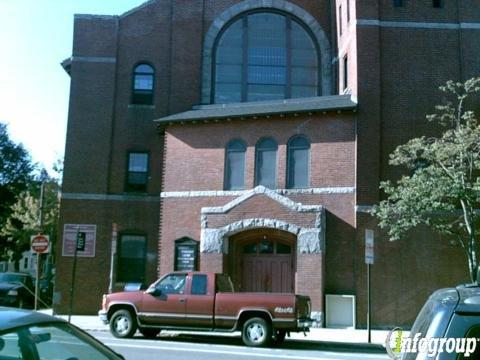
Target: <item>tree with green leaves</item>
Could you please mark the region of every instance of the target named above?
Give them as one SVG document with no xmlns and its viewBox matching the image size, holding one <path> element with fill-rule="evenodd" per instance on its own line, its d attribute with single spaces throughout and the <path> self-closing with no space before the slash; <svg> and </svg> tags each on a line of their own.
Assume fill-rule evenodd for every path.
<svg viewBox="0 0 480 360">
<path fill-rule="evenodd" d="M 480 78 L 474 78 L 462 83 L 448 82 L 439 89 L 446 94 L 447 99 L 444 105 L 437 106 L 435 114 L 427 116 L 428 120 L 443 127 L 444 133 L 437 137 L 428 137 L 424 136 L 410 140 L 406 144 L 398 146 L 390 156 L 390 165 L 403 166 L 409 170 L 409 174 L 403 176 L 397 181 L 384 181 L 380 185 L 387 197 L 373 208 L 373 214 L 378 218 L 380 227 L 386 229 L 390 240 L 397 240 L 407 235 L 408 231 L 420 225 L 424 225 L 455 240 L 465 252 L 470 276 L 472 282 L 477 280 L 480 215 L 480 123 L 471 107 L 478 102 L 478 94 L 480 90 Z"/>
<path fill-rule="evenodd" d="M 59 207 L 58 195 L 60 188 L 57 179 L 48 176 L 45 171 L 30 185 L 28 190 L 24 191 L 17 196 L 17 200 L 11 207 L 12 212 L 8 218 L 4 226 L 0 231 L 0 236 L 7 239 L 10 260 L 14 261 L 16 269 L 18 267 L 18 262 L 22 257 L 22 253 L 30 248 L 30 239 L 32 235 L 42 233 L 50 236 L 50 241 L 54 244 L 58 225 Z M 41 189 L 43 183 L 43 197 Z"/>
<path fill-rule="evenodd" d="M 7 125 L 0 123 L 0 228 L 4 228 L 6 223 L 12 212 L 12 205 L 16 203 L 19 194 L 27 189 L 34 179 L 33 171 L 35 167 L 28 153 L 21 144 L 14 143 L 10 138 L 8 132 Z M 7 238 L 0 234 L 0 260 L 7 260 L 8 250 L 12 247 Z"/>
</svg>

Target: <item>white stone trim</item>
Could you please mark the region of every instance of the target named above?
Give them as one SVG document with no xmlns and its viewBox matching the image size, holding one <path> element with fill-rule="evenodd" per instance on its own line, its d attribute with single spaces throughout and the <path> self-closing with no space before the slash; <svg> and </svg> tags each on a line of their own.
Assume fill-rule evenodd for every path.
<svg viewBox="0 0 480 360">
<path fill-rule="evenodd" d="M 278 193 L 263 186 L 258 186 L 253 189 L 248 191 L 242 195 L 230 202 L 223 206 L 217 207 L 203 207 L 201 213 L 204 214 L 212 214 L 225 213 L 254 196 L 261 194 L 266 196 L 286 207 L 293 211 L 302 212 L 319 212 L 323 211 L 323 206 L 319 205 L 304 205 L 300 203 L 297 203 L 286 197 Z"/>
<path fill-rule="evenodd" d="M 373 205 L 356 205 L 355 207 L 355 211 L 361 213 L 371 213 L 373 209 Z"/>
<path fill-rule="evenodd" d="M 160 197 L 163 198 L 179 198 L 202 197 L 218 197 L 241 196 L 253 190 L 243 190 L 233 191 L 223 190 L 219 191 L 213 190 L 207 190 L 205 191 L 179 191 L 161 192 Z M 311 194 L 315 195 L 324 194 L 350 194 L 355 192 L 355 187 L 327 187 L 323 188 L 290 189 L 276 189 L 271 191 L 281 195 L 307 195 Z"/>
<path fill-rule="evenodd" d="M 349 194 L 355 192 L 355 187 L 326 187 L 324 188 L 318 188 L 296 189 L 286 189 L 274 190 L 284 195 L 313 194 Z"/>
<path fill-rule="evenodd" d="M 447 23 L 425 22 L 417 22 L 395 21 L 384 21 L 376 19 L 357 19 L 356 22 L 357 26 L 375 26 L 389 28 L 401 28 L 424 29 L 442 29 L 447 30 L 470 29 L 480 29 L 480 23 L 468 23 L 464 22 L 458 23 Z"/>
<path fill-rule="evenodd" d="M 321 205 L 305 205 L 295 202 L 280 194 L 263 186 L 258 186 L 233 200 L 223 206 L 215 207 L 203 207 L 201 210 L 201 224 L 200 251 L 203 253 L 228 253 L 228 237 L 245 230 L 264 228 L 276 229 L 286 231 L 297 236 L 297 253 L 302 254 L 321 253 L 325 251 L 325 208 Z M 228 212 L 235 207 L 256 195 L 264 195 L 293 211 L 298 212 L 311 212 L 316 214 L 315 223 L 312 228 L 303 228 L 297 225 L 280 220 L 268 218 L 251 218 L 243 219 L 219 228 L 208 228 L 208 223 L 207 214 L 223 214 Z"/>
<path fill-rule="evenodd" d="M 267 218 L 251 218 L 238 221 L 219 228 L 206 228 L 207 225 L 205 219 L 202 218 L 202 226 L 200 240 L 200 251 L 203 253 L 219 253 L 228 254 L 228 243 L 227 238 L 242 231 L 263 228 L 276 229 L 286 231 L 297 236 L 297 253 L 302 254 L 321 253 L 325 251 L 325 235 L 324 212 L 322 210 L 322 221 L 317 228 L 302 228 L 294 224 L 279 220 Z"/>
</svg>

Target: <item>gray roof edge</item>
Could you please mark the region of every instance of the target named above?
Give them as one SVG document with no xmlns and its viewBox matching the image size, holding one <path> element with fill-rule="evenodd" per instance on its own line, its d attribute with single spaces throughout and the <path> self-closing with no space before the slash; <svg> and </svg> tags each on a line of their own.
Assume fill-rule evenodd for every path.
<svg viewBox="0 0 480 360">
<path fill-rule="evenodd" d="M 74 14 L 74 20 L 117 20 L 118 18 L 118 16 L 114 15 L 107 15 L 87 14 Z"/>
<path fill-rule="evenodd" d="M 242 103 L 215 105 L 200 105 L 191 110 L 171 115 L 154 120 L 157 123 L 161 123 L 215 119 L 275 115 L 290 113 L 297 113 L 334 110 L 354 110 L 357 106 L 356 100 L 350 95 L 336 95 L 332 96 L 326 96 L 298 99 L 292 99 L 277 101 Z"/>
<path fill-rule="evenodd" d="M 149 0 L 131 9 L 120 15 L 121 18 L 127 17 L 128 16 L 150 5 L 150 4 L 155 2 L 157 0 Z"/>
<path fill-rule="evenodd" d="M 157 0 L 146 0 L 146 1 L 139 5 L 119 15 L 108 15 L 86 14 L 74 14 L 74 19 L 83 19 L 90 20 L 94 19 L 103 20 L 117 20 L 117 19 L 126 17 L 146 7 L 152 3 L 153 3 Z"/>
<path fill-rule="evenodd" d="M 70 69 L 72 62 L 72 57 L 67 57 L 69 58 L 64 59 L 60 64 L 64 70 L 69 76 L 70 74 Z"/>
</svg>

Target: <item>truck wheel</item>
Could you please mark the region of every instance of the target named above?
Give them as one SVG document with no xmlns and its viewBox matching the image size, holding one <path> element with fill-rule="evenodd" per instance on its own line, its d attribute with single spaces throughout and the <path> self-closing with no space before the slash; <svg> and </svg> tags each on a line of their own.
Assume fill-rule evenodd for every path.
<svg viewBox="0 0 480 360">
<path fill-rule="evenodd" d="M 271 339 L 272 335 L 272 330 L 270 325 L 267 321 L 262 318 L 251 318 L 244 323 L 242 331 L 242 339 L 245 345 L 250 346 L 257 347 L 266 346 Z"/>
<path fill-rule="evenodd" d="M 110 320 L 110 329 L 113 335 L 118 338 L 129 338 L 133 336 L 137 329 L 137 325 L 131 312 L 125 309 L 122 309 L 115 312 L 112 316 Z"/>
<path fill-rule="evenodd" d="M 161 330 L 160 329 L 152 328 L 139 328 L 140 333 L 146 338 L 154 338 L 159 334 Z"/>
</svg>

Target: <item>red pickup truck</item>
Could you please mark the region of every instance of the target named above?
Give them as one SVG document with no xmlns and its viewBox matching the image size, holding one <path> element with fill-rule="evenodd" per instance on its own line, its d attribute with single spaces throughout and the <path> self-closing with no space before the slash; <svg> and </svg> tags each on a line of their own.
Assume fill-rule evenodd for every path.
<svg viewBox="0 0 480 360">
<path fill-rule="evenodd" d="M 280 293 L 234 293 L 230 279 L 226 275 L 204 272 L 174 272 L 163 277 L 154 283 L 145 291 L 121 292 L 104 295 L 99 316 L 104 323 L 109 324 L 113 335 L 120 338 L 132 337 L 137 329 L 146 337 L 154 337 L 163 329 L 218 331 L 241 331 L 243 342 L 249 346 L 264 346 L 273 342 L 278 344 L 283 341 L 287 332 L 307 331 L 312 323 L 310 316 L 310 297 L 292 294 Z"/>
</svg>

